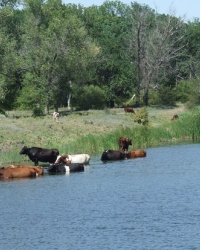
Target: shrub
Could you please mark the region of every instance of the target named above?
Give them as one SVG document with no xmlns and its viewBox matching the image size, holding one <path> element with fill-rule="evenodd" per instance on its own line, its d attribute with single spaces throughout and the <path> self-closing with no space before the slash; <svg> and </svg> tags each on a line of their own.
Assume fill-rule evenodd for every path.
<svg viewBox="0 0 200 250">
<path fill-rule="evenodd" d="M 106 98 L 105 91 L 99 87 L 97 86 L 91 85 L 89 86 L 84 86 L 81 90 L 77 91 L 76 92 L 73 96 L 72 101 L 72 105 L 77 107 L 77 110 L 99 109 L 103 109 L 106 105 Z"/>
<path fill-rule="evenodd" d="M 44 113 L 42 109 L 43 108 L 36 107 L 34 108 L 33 109 L 33 117 L 42 116 L 44 115 Z"/>
<path fill-rule="evenodd" d="M 146 107 L 144 107 L 142 108 L 136 112 L 133 119 L 134 119 L 134 122 L 138 122 L 137 123 L 145 125 L 148 124 L 148 112 Z"/>
<path fill-rule="evenodd" d="M 176 102 L 176 98 L 175 94 L 174 89 L 170 88 L 172 87 L 164 86 L 163 86 L 159 89 L 158 94 L 158 104 L 162 105 L 171 106 L 175 106 Z"/>
</svg>

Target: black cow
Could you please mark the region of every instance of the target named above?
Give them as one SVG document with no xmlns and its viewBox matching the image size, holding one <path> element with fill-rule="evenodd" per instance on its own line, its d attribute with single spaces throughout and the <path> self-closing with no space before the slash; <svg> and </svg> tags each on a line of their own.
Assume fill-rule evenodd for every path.
<svg viewBox="0 0 200 250">
<path fill-rule="evenodd" d="M 68 165 L 66 165 L 62 163 L 60 164 L 50 164 L 48 168 L 48 172 L 53 173 L 57 173 L 74 172 L 80 172 L 84 171 L 84 165 L 81 163 L 71 163 Z"/>
<path fill-rule="evenodd" d="M 56 161 L 58 154 L 59 156 L 59 151 L 56 149 L 46 149 L 37 147 L 33 147 L 29 148 L 25 146 L 24 146 L 20 152 L 19 154 L 23 154 L 28 155 L 29 159 L 35 163 L 35 166 L 38 165 L 38 162 L 45 162 L 54 163 Z"/>
<path fill-rule="evenodd" d="M 126 157 L 126 153 L 120 150 L 105 150 L 102 155 L 101 157 L 101 161 L 109 161 L 120 160 L 124 160 Z"/>
</svg>

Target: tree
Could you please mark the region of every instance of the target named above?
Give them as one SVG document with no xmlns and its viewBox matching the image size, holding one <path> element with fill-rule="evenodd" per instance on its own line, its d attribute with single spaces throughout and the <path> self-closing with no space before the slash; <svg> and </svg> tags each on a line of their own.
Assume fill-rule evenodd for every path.
<svg viewBox="0 0 200 250">
<path fill-rule="evenodd" d="M 1 106 L 6 109 L 11 109 L 15 107 L 16 98 L 19 92 L 21 87 L 22 73 L 20 66 L 20 62 L 18 59 L 18 53 L 20 46 L 20 37 L 22 32 L 20 24 L 23 22 L 23 11 L 16 9 L 11 5 L 1 7 L 0 12 L 0 59 L 1 57 L 0 64 L 0 73 L 1 97 Z"/>
<path fill-rule="evenodd" d="M 95 65 L 96 69 L 96 84 L 100 84 L 106 86 L 107 92 L 107 101 L 113 100 L 117 101 L 120 97 L 128 99 L 133 92 L 134 84 L 134 73 L 131 69 L 129 62 L 125 56 L 124 52 L 125 50 L 125 38 L 127 34 L 128 30 L 127 19 L 127 6 L 119 1 L 106 1 L 103 5 L 99 6 L 94 6 L 87 8 L 85 8 L 82 19 L 84 20 L 85 24 L 90 36 L 93 37 L 96 43 L 101 49 L 101 57 Z"/>
<path fill-rule="evenodd" d="M 157 87 L 160 82 L 160 75 L 164 75 L 167 72 L 173 68 L 173 64 L 175 59 L 177 59 L 180 54 L 181 50 L 184 46 L 181 42 L 184 34 L 180 32 L 183 24 L 182 20 L 169 15 L 159 15 L 152 10 L 146 5 L 142 6 L 136 3 L 131 5 L 130 12 L 130 34 L 128 52 L 130 56 L 130 60 L 136 68 L 137 72 L 137 80 L 136 101 L 136 105 L 140 107 L 140 98 L 141 90 L 143 90 L 143 105 L 148 105 L 149 93 L 149 88 Z M 163 76 L 161 79 L 163 80 Z"/>
<path fill-rule="evenodd" d="M 67 8 L 58 0 L 53 0 L 43 4 L 43 0 L 33 1 L 26 0 L 26 22 L 24 22 L 24 33 L 22 37 L 22 42 L 23 44 L 20 53 L 23 63 L 23 68 L 27 70 L 24 76 L 22 93 L 18 101 L 23 105 L 22 101 L 28 100 L 29 107 L 36 104 L 42 107 L 45 106 L 47 114 L 49 112 L 50 104 L 54 104 L 56 106 L 61 98 L 66 96 L 70 87 L 69 81 L 76 82 L 84 78 L 84 72 L 86 67 L 93 57 L 95 57 L 99 50 L 91 41 L 88 36 L 86 31 L 83 26 L 82 22 L 74 15 L 70 15 Z M 33 89 L 34 97 L 32 103 L 26 90 L 29 86 Z"/>
</svg>

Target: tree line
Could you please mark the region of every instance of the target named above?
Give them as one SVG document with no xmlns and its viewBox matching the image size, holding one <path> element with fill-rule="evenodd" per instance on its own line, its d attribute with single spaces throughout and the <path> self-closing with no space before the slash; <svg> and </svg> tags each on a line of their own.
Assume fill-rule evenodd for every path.
<svg viewBox="0 0 200 250">
<path fill-rule="evenodd" d="M 50 108 L 71 107 L 81 110 L 86 110 L 92 108 L 101 109 L 106 107 L 123 106 L 174 105 L 177 101 L 188 102 L 191 106 L 200 104 L 200 84 L 199 80 L 200 72 L 200 23 L 198 18 L 193 21 L 185 22 L 183 18 L 178 18 L 170 14 L 160 14 L 146 5 L 141 5 L 136 2 L 127 5 L 119 1 L 106 1 L 100 6 L 93 5 L 89 7 L 72 4 L 63 4 L 61 0 L 25 0 L 21 1 L 11 0 L 0 0 L 0 110 L 21 109 L 30 109 L 37 115 L 49 112 Z"/>
</svg>

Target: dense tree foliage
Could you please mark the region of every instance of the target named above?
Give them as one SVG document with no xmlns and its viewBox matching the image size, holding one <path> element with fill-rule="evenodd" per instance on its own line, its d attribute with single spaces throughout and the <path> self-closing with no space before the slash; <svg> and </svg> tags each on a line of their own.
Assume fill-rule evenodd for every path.
<svg viewBox="0 0 200 250">
<path fill-rule="evenodd" d="M 195 105 L 199 104 L 200 95 L 198 90 L 199 86 L 200 66 L 199 62 L 200 54 L 200 23 L 198 19 L 187 23 L 183 20 L 172 15 L 161 15 L 147 5 L 141 5 L 136 2 L 127 5 L 119 1 L 106 1 L 100 6 L 85 7 L 80 5 L 64 4 L 59 0 L 28 0 L 18 1 L 0 1 L 0 110 L 19 108 L 31 109 L 37 114 L 48 113 L 50 108 L 57 109 L 61 106 L 69 106 L 70 100 L 73 107 L 78 109 L 103 108 L 109 103 L 121 106 L 134 96 L 134 105 L 139 106 L 159 103 L 172 105 L 177 101 L 189 102 Z"/>
</svg>

